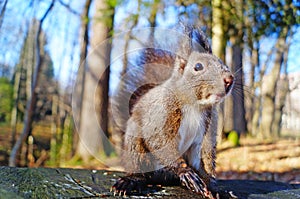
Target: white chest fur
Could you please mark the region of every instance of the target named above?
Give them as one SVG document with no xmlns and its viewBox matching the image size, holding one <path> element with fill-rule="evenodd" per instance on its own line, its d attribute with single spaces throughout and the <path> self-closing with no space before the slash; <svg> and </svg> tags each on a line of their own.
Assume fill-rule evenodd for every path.
<svg viewBox="0 0 300 199">
<path fill-rule="evenodd" d="M 189 164 L 191 164 L 194 168 L 198 169 L 200 166 L 200 162 L 201 154 L 200 152 L 204 134 L 205 132 L 205 114 L 200 110 L 198 106 L 188 105 L 187 105 L 182 108 L 182 119 L 179 130 L 179 149 L 180 153 L 187 157 Z"/>
</svg>

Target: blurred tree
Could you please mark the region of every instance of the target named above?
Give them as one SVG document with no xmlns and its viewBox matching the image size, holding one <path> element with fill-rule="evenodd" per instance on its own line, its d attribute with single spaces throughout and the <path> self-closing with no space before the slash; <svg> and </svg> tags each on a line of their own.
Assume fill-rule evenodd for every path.
<svg viewBox="0 0 300 199">
<path fill-rule="evenodd" d="M 51 115 L 51 110 L 53 99 L 53 95 L 57 95 L 58 93 L 58 84 L 55 82 L 54 77 L 54 72 L 53 63 L 47 51 L 45 51 L 41 62 L 41 69 L 39 77 L 39 83 L 36 89 L 37 95 L 37 102 L 34 113 L 34 117 L 35 121 L 39 121 L 47 119 L 46 117 L 50 115 Z M 45 48 L 47 44 L 47 39 L 44 33 L 41 33 L 41 48 Z"/>
<path fill-rule="evenodd" d="M 274 64 L 269 75 L 264 77 L 263 79 L 262 96 L 262 111 L 260 129 L 260 134 L 264 137 L 277 137 L 278 135 L 273 133 L 276 133 L 272 131 L 272 123 L 274 122 L 275 106 L 275 101 L 277 93 L 276 91 L 277 89 L 277 82 L 279 81 L 281 68 L 283 63 L 284 52 L 287 50 L 286 40 L 288 33 L 289 29 L 288 27 L 284 27 L 277 40 L 275 47 L 275 49 L 276 47 Z"/>
<path fill-rule="evenodd" d="M 80 122 L 79 135 L 79 140 L 77 148 L 77 152 L 83 160 L 87 161 L 92 155 L 97 155 L 100 151 L 104 151 L 107 156 L 112 152 L 107 140 L 109 136 L 108 131 L 108 86 L 110 69 L 109 68 L 110 60 L 111 42 L 108 37 L 111 36 L 113 26 L 115 7 L 118 1 L 110 0 L 109 1 L 103 0 L 97 0 L 95 3 L 95 13 L 93 17 L 92 28 L 92 34 L 90 38 L 90 45 L 91 52 L 85 63 L 85 75 L 83 81 L 83 93 Z M 98 74 L 102 74 L 99 78 Z"/>
<path fill-rule="evenodd" d="M 212 33 L 212 52 L 218 57 L 225 63 L 225 54 L 227 38 L 226 40 L 225 37 L 224 17 L 222 5 L 222 1 L 220 0 L 213 0 L 211 4 L 212 10 L 212 17 L 211 21 Z M 228 105 L 229 100 L 225 100 L 227 101 L 223 102 L 219 105 L 218 116 L 219 114 L 218 123 L 218 132 L 222 132 L 223 130 L 228 131 L 232 130 L 233 129 L 233 125 L 232 121 L 232 117 L 226 117 L 228 122 L 224 122 L 224 113 L 225 115 L 224 108 L 224 103 L 228 104 L 227 105 L 226 107 L 231 107 L 229 103 Z M 232 108 L 227 108 L 227 110 L 232 110 Z"/>
<path fill-rule="evenodd" d="M 260 104 L 260 100 L 257 100 L 254 91 L 256 86 L 255 83 L 255 72 L 259 66 L 259 39 L 261 35 L 258 35 L 257 31 L 252 27 L 257 27 L 257 18 L 255 17 L 255 13 L 257 9 L 257 5 L 252 0 L 246 1 L 245 10 L 245 33 L 246 39 L 245 45 L 247 45 L 250 58 L 250 69 L 247 76 L 248 80 L 248 88 L 245 89 L 245 98 L 248 99 L 245 104 L 246 110 L 247 129 L 253 136 L 257 129 L 255 124 L 258 122 L 258 112 L 254 110 L 259 110 Z"/>
<path fill-rule="evenodd" d="M 244 102 L 243 79 L 243 56 L 244 16 L 243 17 L 244 12 L 243 1 L 226 2 L 224 1 L 214 0 L 212 3 L 212 45 L 213 53 L 225 62 L 226 54 L 231 57 L 228 63 L 235 75 L 235 88 L 232 93 L 232 96 L 226 97 L 224 104 L 220 104 L 219 119 L 219 132 L 222 128 L 224 132 L 228 132 L 234 130 L 239 134 L 246 133 L 246 126 Z"/>
<path fill-rule="evenodd" d="M 275 2 L 271 1 L 267 1 L 265 5 L 260 7 L 264 8 L 268 8 L 269 14 L 266 19 L 268 20 L 269 27 L 267 27 L 267 31 L 276 33 L 277 37 L 277 40 L 275 44 L 273 65 L 269 73 L 260 79 L 261 89 L 261 99 L 262 103 L 261 108 L 261 114 L 259 130 L 259 135 L 263 137 L 278 137 L 279 133 L 280 119 L 282 115 L 283 105 L 284 101 L 280 95 L 287 92 L 288 86 L 281 87 L 281 89 L 286 89 L 286 91 L 277 92 L 278 90 L 280 79 L 280 75 L 285 62 L 284 61 L 290 45 L 287 39 L 291 33 L 291 29 L 294 25 L 299 26 L 300 16 L 297 12 L 299 9 L 299 4 L 293 1 L 289 0 L 282 1 L 277 1 Z"/>
<path fill-rule="evenodd" d="M 23 116 L 27 101 L 30 97 L 32 92 L 32 76 L 33 68 L 36 64 L 36 60 L 34 52 L 35 50 L 35 41 L 34 37 L 38 28 L 34 25 L 38 22 L 34 19 L 31 25 L 26 34 L 20 56 L 19 62 L 15 67 L 15 71 L 13 77 L 14 88 L 13 93 L 13 106 L 11 114 L 12 140 L 12 145 L 15 143 L 16 127 L 18 116 L 20 112 Z M 50 95 L 58 91 L 55 87 L 54 80 L 54 74 L 53 63 L 47 51 L 42 58 L 41 65 L 41 69 L 39 77 L 39 84 L 36 89 L 37 101 L 34 111 L 33 119 L 37 121 L 44 119 L 47 114 L 51 114 L 51 105 L 52 101 Z M 41 30 L 40 41 L 41 39 L 40 45 L 42 49 L 47 45 L 45 33 Z M 20 119 L 24 119 L 21 116 Z"/>
<path fill-rule="evenodd" d="M 81 128 L 81 124 L 83 120 L 82 121 L 81 115 L 83 107 L 84 85 L 85 80 L 85 76 L 86 58 L 88 53 L 89 35 L 89 26 L 90 22 L 89 15 L 90 10 L 92 1 L 90 0 L 86 0 L 81 14 L 81 18 L 80 33 L 82 38 L 80 42 L 80 62 L 79 60 L 80 66 L 77 75 L 76 90 L 74 90 L 73 99 L 73 107 L 72 105 L 74 115 L 73 116 L 75 120 L 78 125 L 77 128 L 78 132 L 74 135 L 74 144 L 76 149 L 74 150 L 78 150 L 79 140 L 79 135 L 78 135 Z M 79 152 L 77 154 L 80 156 Z"/>
<path fill-rule="evenodd" d="M 31 79 L 28 79 L 28 77 L 31 78 L 32 68 L 35 64 L 34 51 L 34 37 L 36 29 L 33 23 L 28 30 L 25 37 L 18 64 L 16 65 L 13 80 L 14 84 L 13 105 L 11 116 L 12 137 L 11 140 L 12 148 L 15 143 L 16 135 L 16 131 L 18 112 L 19 114 L 20 110 L 23 114 L 25 109 L 27 99 L 30 97 L 31 87 Z"/>
<path fill-rule="evenodd" d="M 32 79 L 31 90 L 30 96 L 27 103 L 26 107 L 26 111 L 24 121 L 24 126 L 21 134 L 17 141 L 12 149 L 9 159 L 9 166 L 16 166 L 18 152 L 19 152 L 21 147 L 23 143 L 27 138 L 30 133 L 32 126 L 34 111 L 36 107 L 37 97 L 37 90 L 39 83 L 39 79 L 41 71 L 44 56 L 45 56 L 44 45 L 40 45 L 44 43 L 40 40 L 42 39 L 42 26 L 43 22 L 50 11 L 54 5 L 54 1 L 52 1 L 44 14 L 41 19 L 36 21 L 35 25 L 37 30 L 35 34 L 35 38 L 34 43 L 35 43 L 34 54 L 35 55 L 34 70 L 32 75 Z M 30 65 L 29 68 L 31 67 Z"/>
<path fill-rule="evenodd" d="M 244 93 L 244 84 L 243 79 L 244 81 L 243 64 L 243 54 L 244 44 L 243 40 L 244 34 L 244 4 L 243 0 L 238 0 L 231 3 L 230 13 L 228 11 L 229 17 L 231 13 L 232 18 L 228 20 L 228 31 L 229 41 L 232 54 L 231 55 L 231 64 L 232 70 L 235 75 L 235 88 L 232 93 L 233 115 L 230 117 L 233 118 L 233 128 L 239 135 L 247 133 L 247 128 L 245 116 Z"/>
<path fill-rule="evenodd" d="M 287 96 L 290 91 L 288 75 L 288 66 L 287 68 L 288 56 L 290 47 L 293 36 L 293 32 L 291 31 L 287 39 L 287 43 L 285 47 L 283 55 L 282 72 L 279 79 L 276 83 L 277 84 L 276 89 L 275 108 L 274 121 L 273 119 L 272 126 L 272 131 L 276 136 L 280 136 L 282 124 L 282 122 L 283 108 L 284 108 Z"/>
<path fill-rule="evenodd" d="M 263 63 L 260 62 L 260 40 L 265 37 L 269 37 L 272 33 L 276 32 L 274 25 L 270 16 L 272 12 L 269 5 L 267 1 L 255 1 L 251 0 L 246 3 L 245 21 L 247 45 L 249 49 L 248 51 L 250 55 L 250 68 L 247 79 L 248 79 L 248 88 L 245 93 L 246 97 L 248 99 L 246 106 L 246 116 L 249 130 L 253 136 L 259 135 L 259 128 L 261 116 L 262 96 L 261 97 L 262 84 L 262 80 L 265 75 L 266 70 L 267 66 L 271 59 L 275 48 L 271 48 L 267 55 L 267 60 Z"/>
<path fill-rule="evenodd" d="M 218 57 L 224 62 L 225 62 L 225 58 L 226 40 L 224 22 L 224 17 L 222 5 L 222 1 L 220 0 L 213 0 L 212 3 L 212 50 L 214 54 Z"/>
<path fill-rule="evenodd" d="M 232 69 L 235 73 L 236 81 L 235 88 L 233 92 L 233 102 L 229 103 L 231 98 L 226 99 L 226 105 L 225 116 L 226 120 L 224 129 L 230 129 L 232 126 L 237 132 L 242 133 L 247 131 L 247 122 L 244 114 L 247 113 L 247 120 L 252 131 L 257 131 L 257 126 L 260 125 L 261 132 L 268 132 L 261 129 L 265 124 L 271 128 L 277 129 L 271 126 L 276 123 L 273 116 L 275 108 L 273 104 L 271 109 L 274 111 L 267 111 L 271 106 L 267 96 L 272 96 L 270 101 L 275 103 L 276 99 L 281 99 L 277 97 L 276 88 L 276 83 L 268 85 L 264 84 L 270 90 L 267 95 L 260 96 L 262 89 L 256 85 L 262 85 L 262 80 L 265 75 L 267 65 L 272 59 L 272 54 L 278 52 L 278 46 L 271 50 L 268 56 L 267 62 L 261 68 L 259 61 L 259 42 L 262 36 L 267 37 L 273 34 L 282 34 L 282 28 L 287 24 L 291 26 L 297 24 L 297 19 L 299 23 L 299 15 L 295 12 L 299 6 L 295 2 L 289 1 L 281 1 L 277 2 L 269 1 L 247 1 L 246 3 L 242 1 L 224 2 L 218 4 L 217 8 L 221 9 L 222 16 L 221 19 L 223 28 L 226 33 L 222 39 L 226 41 L 228 49 L 226 53 L 230 53 Z M 244 74 L 242 65 L 245 54 L 243 51 L 247 43 L 250 50 L 251 59 L 249 77 L 249 88 L 252 90 L 246 90 L 247 97 L 250 98 L 247 110 L 245 112 L 244 97 Z M 280 73 L 280 67 L 269 71 L 274 71 L 276 78 Z M 275 62 L 280 55 L 275 55 Z M 287 48 L 285 46 L 281 46 L 286 52 Z M 254 92 L 256 88 L 261 90 L 258 92 Z M 254 73 L 259 70 L 258 76 Z M 272 81 L 278 82 L 275 77 Z M 260 102 L 269 104 L 270 106 L 265 105 Z M 281 118 L 280 113 L 276 118 Z M 213 20 L 212 28 L 215 25 Z M 276 110 L 282 110 L 281 107 Z M 246 43 L 244 38 L 247 38 Z M 269 123 L 267 119 L 269 116 Z"/>
<path fill-rule="evenodd" d="M 16 66 L 16 70 L 14 76 L 13 97 L 12 100 L 11 123 L 11 130 L 12 128 L 11 137 L 11 148 L 13 148 L 14 142 L 15 144 L 16 134 L 17 121 L 18 113 L 18 108 L 19 96 L 19 92 L 21 77 L 21 64 L 19 64 Z M 23 60 L 22 55 L 20 59 Z"/>
<path fill-rule="evenodd" d="M 16 135 L 16 127 L 17 123 L 18 115 L 21 115 L 21 120 L 24 114 L 27 100 L 30 96 L 26 95 L 31 91 L 29 80 L 30 82 L 32 80 L 30 78 L 27 82 L 26 79 L 32 75 L 26 75 L 32 72 L 32 68 L 35 63 L 34 61 L 35 59 L 33 54 L 34 50 L 34 37 L 36 29 L 32 22 L 32 24 L 26 33 L 19 60 L 19 63 L 15 67 L 13 78 L 14 85 L 13 96 L 13 106 L 11 116 L 11 120 L 12 136 L 11 140 L 12 148 L 15 143 Z"/>
</svg>

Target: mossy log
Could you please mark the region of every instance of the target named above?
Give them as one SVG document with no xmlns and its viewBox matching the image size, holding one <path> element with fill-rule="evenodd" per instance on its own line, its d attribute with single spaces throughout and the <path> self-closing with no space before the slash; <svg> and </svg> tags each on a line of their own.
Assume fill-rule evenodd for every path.
<svg viewBox="0 0 300 199">
<path fill-rule="evenodd" d="M 117 198 L 109 190 L 119 176 L 123 176 L 124 173 L 111 171 L 99 170 L 69 169 L 61 168 L 28 168 L 6 167 L 0 167 L 0 198 L 85 198 Z M 300 198 L 300 185 L 296 185 L 270 181 L 235 180 L 218 180 L 218 185 L 220 190 L 227 193 L 231 193 L 239 198 Z M 202 198 L 202 197 L 194 193 L 179 186 L 161 187 L 149 187 L 144 194 L 136 195 L 131 197 L 138 198 Z"/>
</svg>

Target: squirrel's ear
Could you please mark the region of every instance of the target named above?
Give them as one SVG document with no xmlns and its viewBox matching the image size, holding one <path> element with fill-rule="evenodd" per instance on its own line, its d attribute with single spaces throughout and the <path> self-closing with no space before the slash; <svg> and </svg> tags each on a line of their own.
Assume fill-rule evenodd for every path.
<svg viewBox="0 0 300 199">
<path fill-rule="evenodd" d="M 177 66 L 178 65 L 177 71 L 181 74 L 183 74 L 185 68 L 187 64 L 187 60 L 183 59 L 185 58 L 180 57 L 179 56 L 177 60 L 178 62 Z"/>
</svg>

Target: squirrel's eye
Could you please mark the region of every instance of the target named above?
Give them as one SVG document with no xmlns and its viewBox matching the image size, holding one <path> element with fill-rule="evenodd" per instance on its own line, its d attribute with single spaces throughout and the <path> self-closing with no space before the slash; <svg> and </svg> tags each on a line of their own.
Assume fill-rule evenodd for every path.
<svg viewBox="0 0 300 199">
<path fill-rule="evenodd" d="M 194 69 L 195 71 L 199 71 L 204 69 L 204 66 L 200 63 L 196 63 Z"/>
</svg>

